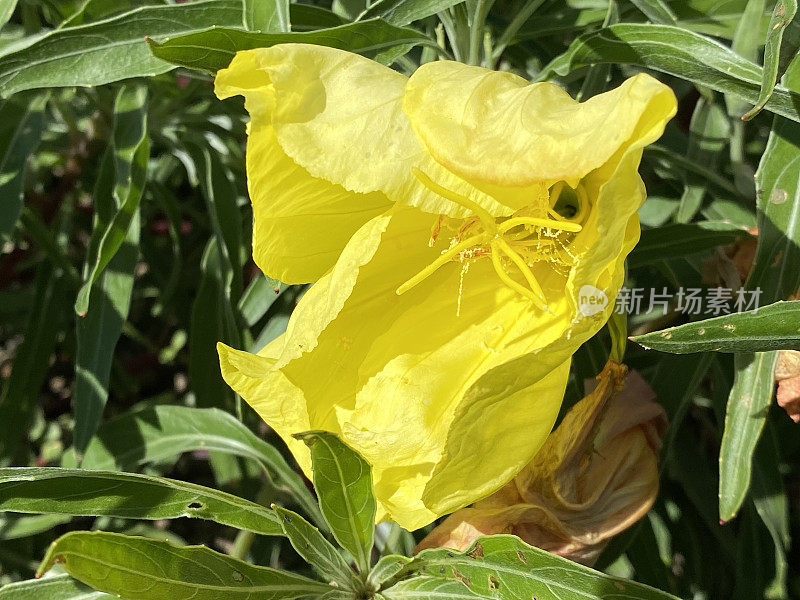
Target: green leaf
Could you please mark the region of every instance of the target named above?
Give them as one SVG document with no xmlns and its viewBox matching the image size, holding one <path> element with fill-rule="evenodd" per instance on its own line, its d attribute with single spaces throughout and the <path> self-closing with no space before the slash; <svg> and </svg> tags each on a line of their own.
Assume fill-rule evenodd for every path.
<svg viewBox="0 0 800 600">
<path fill-rule="evenodd" d="M 746 284 L 749 289 L 761 289 L 763 300 L 768 303 L 787 299 L 797 293 L 800 283 L 800 124 L 776 116 L 767 144 L 756 173 L 756 186 L 759 191 L 757 202 L 757 225 L 759 232 L 755 259 Z M 795 61 L 788 71 L 784 79 L 788 87 L 800 90 L 800 61 Z"/>
<path fill-rule="evenodd" d="M 99 425 L 108 395 L 108 386 L 114 351 L 130 308 L 135 269 L 139 256 L 140 220 L 139 206 L 145 181 L 150 142 L 146 136 L 147 115 L 146 111 L 147 91 L 143 86 L 124 86 L 118 93 L 115 104 L 115 118 L 113 134 L 113 150 L 109 150 L 104 157 L 94 196 L 95 214 L 92 238 L 87 255 L 85 267 L 86 280 L 78 294 L 75 305 L 77 314 L 76 333 L 77 346 L 75 366 L 76 374 L 73 395 L 73 408 L 75 416 L 74 446 L 80 458 Z"/>
<path fill-rule="evenodd" d="M 29 37 L 19 49 L 0 57 L 0 95 L 5 97 L 22 90 L 46 87 L 93 86 L 133 77 L 156 75 L 171 70 L 173 66 L 153 56 L 146 47 L 145 36 L 179 35 L 216 25 L 233 27 L 240 26 L 242 21 L 242 0 L 201 0 L 184 4 L 142 7 L 105 20 L 86 25 L 58 29 L 41 35 Z"/>
<path fill-rule="evenodd" d="M 13 14 L 16 8 L 17 4 L 17 0 L 0 0 L 0 29 L 9 21 Z"/>
<path fill-rule="evenodd" d="M 458 600 L 469 600 L 487 598 L 473 593 L 463 582 L 440 579 L 424 576 L 407 579 L 381 592 L 382 596 L 389 600 L 429 600 L 435 598 Z"/>
<path fill-rule="evenodd" d="M 178 598 L 190 598 L 196 600 L 240 599 L 245 600 L 288 600 L 323 593 L 331 587 L 295 574 L 264 567 L 256 566 L 216 552 L 204 546 L 189 546 L 179 547 L 163 541 L 104 532 L 72 532 L 61 537 L 51 545 L 39 569 L 39 575 L 58 563 L 72 576 L 94 588 L 132 600 L 174 600 Z"/>
<path fill-rule="evenodd" d="M 290 4 L 289 0 L 243 0 L 244 4 L 243 19 L 245 28 L 250 31 L 257 31 L 269 33 L 278 32 L 290 32 Z"/>
<path fill-rule="evenodd" d="M 432 40 L 420 32 L 409 28 L 396 27 L 380 19 L 371 19 L 327 29 L 303 32 L 279 33 L 257 33 L 219 27 L 196 33 L 168 38 L 161 41 L 149 40 L 150 48 L 155 56 L 178 65 L 213 73 L 228 66 L 237 51 L 270 46 L 281 43 L 304 43 L 328 46 L 371 56 L 394 46 L 409 44 L 433 44 Z"/>
<path fill-rule="evenodd" d="M 796 167 L 800 162 L 800 125 L 777 116 L 756 174 L 757 187 L 760 191 L 757 204 L 759 236 L 754 262 L 746 283 L 747 289 L 760 290 L 763 301 L 773 302 L 785 299 L 795 294 L 800 285 L 800 172 Z M 774 388 L 773 377 L 776 352 L 735 355 L 736 373 L 729 399 L 720 458 L 720 495 L 719 502 L 720 518 L 725 521 L 734 517 L 740 509 L 750 482 L 752 456 L 766 417 L 766 410 L 771 402 Z M 785 73 L 784 82 L 791 88 L 797 88 L 800 83 L 800 62 L 795 61 Z"/>
<path fill-rule="evenodd" d="M 562 600 L 595 600 L 615 598 L 630 600 L 677 600 L 674 596 L 642 584 L 609 576 L 574 562 L 531 546 L 513 535 L 496 535 L 479 538 L 464 554 L 443 548 L 423 551 L 403 570 L 404 574 L 422 575 L 442 581 L 449 580 L 459 582 L 479 597 L 506 600 L 558 598 Z"/>
<path fill-rule="evenodd" d="M 764 65 L 760 91 L 756 104 L 752 109 L 742 116 L 742 120 L 749 120 L 762 110 L 772 94 L 779 76 L 781 49 L 784 31 L 792 21 L 797 11 L 797 0 L 777 0 L 770 22 L 764 50 Z"/>
<path fill-rule="evenodd" d="M 95 192 L 96 209 L 92 240 L 89 251 L 86 280 L 78 294 L 75 304 L 77 316 L 85 316 L 89 308 L 90 295 L 92 287 L 130 235 L 139 235 L 129 231 L 137 214 L 146 178 L 147 163 L 149 156 L 149 140 L 147 136 L 147 88 L 139 85 L 122 86 L 117 96 L 114 107 L 114 131 L 112 140 L 115 181 L 111 190 L 112 202 L 105 185 L 98 186 Z M 109 219 L 112 205 L 115 214 Z"/>
<path fill-rule="evenodd" d="M 0 539 L 6 540 L 23 538 L 52 530 L 56 526 L 71 521 L 71 516 L 46 514 L 42 515 L 25 516 L 9 514 L 0 519 Z"/>
<path fill-rule="evenodd" d="M 736 95 L 753 104 L 757 104 L 763 70 L 757 65 L 740 57 L 719 42 L 681 28 L 665 25 L 623 23 L 583 34 L 574 41 L 566 52 L 552 61 L 540 74 L 539 79 L 546 79 L 554 73 L 563 76 L 578 68 L 598 63 L 631 64 L 669 74 L 721 92 Z M 765 106 L 766 109 L 795 121 L 800 121 L 800 95 L 783 87 L 776 87 L 772 96 Z"/>
<path fill-rule="evenodd" d="M 220 340 L 235 347 L 239 345 L 239 337 L 238 328 L 231 308 L 230 291 L 231 269 L 225 262 L 216 237 L 210 237 L 201 260 L 201 278 L 192 307 L 189 344 L 189 378 L 199 407 L 227 406 L 231 403 L 232 392 L 222 379 L 216 345 Z"/>
<path fill-rule="evenodd" d="M 655 23 L 667 25 L 677 25 L 676 15 L 669 6 L 662 0 L 631 0 L 634 5 L 651 21 Z"/>
<path fill-rule="evenodd" d="M 278 506 L 272 506 L 278 516 L 283 532 L 299 555 L 317 571 L 324 581 L 333 582 L 344 589 L 351 590 L 357 590 L 359 582 L 351 568 L 334 546 L 328 542 L 318 529 L 309 523 L 299 515 L 291 511 Z"/>
<path fill-rule="evenodd" d="M 378 17 L 393 25 L 404 26 L 443 11 L 465 0 L 379 0 L 371 4 L 368 8 L 359 15 L 358 19 L 363 20 Z"/>
<path fill-rule="evenodd" d="M 714 249 L 718 246 L 732 243 L 738 240 L 746 238 L 749 234 L 740 227 L 725 222 L 705 221 L 700 223 L 682 224 L 671 224 L 656 228 L 643 230 L 640 241 L 628 257 L 628 265 L 632 268 L 654 263 L 667 258 L 675 258 L 687 256 Z"/>
<path fill-rule="evenodd" d="M 171 479 L 138 474 L 53 468 L 20 468 L 0 468 L 0 511 L 7 511 L 40 514 L 62 514 L 74 516 L 113 516 L 123 518 L 155 520 L 184 517 L 204 519 L 265 535 L 281 535 L 282 531 L 277 518 L 271 510 L 249 501 L 211 488 Z"/>
<path fill-rule="evenodd" d="M 750 311 L 710 318 L 630 338 L 647 349 L 680 354 L 709 351 L 724 352 L 760 352 L 783 349 L 800 349 L 800 301 L 776 303 Z"/>
<path fill-rule="evenodd" d="M 412 559 L 401 555 L 394 554 L 381 557 L 369 573 L 368 580 L 369 584 L 378 589 L 387 581 L 391 579 L 401 571 Z"/>
<path fill-rule="evenodd" d="M 702 96 L 697 102 L 691 121 L 689 143 L 686 156 L 688 161 L 702 165 L 707 169 L 717 171 L 720 154 L 730 140 L 731 126 L 727 115 L 722 107 L 716 103 L 711 103 Z M 678 211 L 675 220 L 680 223 L 688 223 L 700 209 L 709 186 L 706 177 L 688 172 Z"/>
<path fill-rule="evenodd" d="M 34 153 L 40 142 L 45 124 L 45 107 L 50 94 L 41 93 L 34 95 L 23 95 L 4 101 L 0 106 L 0 182 L 0 197 L 3 203 L 3 209 L 0 213 L 0 243 L 9 242 L 23 205 L 25 169 L 29 157 Z"/>
<path fill-rule="evenodd" d="M 257 461 L 271 477 L 275 485 L 287 491 L 296 502 L 317 522 L 324 525 L 324 521 L 314 496 L 308 489 L 303 478 L 287 462 L 276 448 L 258 437 L 232 415 L 219 409 L 203 409 L 178 406 L 164 405 L 122 415 L 103 424 L 86 450 L 82 464 L 83 468 L 97 470 L 130 470 L 138 466 L 177 458 L 180 454 L 197 450 L 219 451 Z"/>
<path fill-rule="evenodd" d="M 258 273 L 248 286 L 240 299 L 238 308 L 240 313 L 246 324 L 250 327 L 254 326 L 267 312 L 272 305 L 278 298 L 281 292 L 287 288 L 287 285 Z"/>
<path fill-rule="evenodd" d="M 35 413 L 39 392 L 49 367 L 49 359 L 55 347 L 61 325 L 68 311 L 72 283 L 69 271 L 57 264 L 55 258 L 41 262 L 36 274 L 35 294 L 26 326 L 24 338 L 16 353 L 11 374 L 4 383 L 0 397 L 0 410 L 3 416 L 0 420 L 0 465 L 18 462 L 13 459 L 27 460 L 26 447 L 22 444 Z M 52 244 L 54 255 L 65 257 L 69 243 L 68 233 L 72 223 L 71 205 L 65 202 L 53 232 L 43 226 L 45 239 Z"/>
<path fill-rule="evenodd" d="M 66 574 L 43 578 L 23 581 L 12 583 L 0 588 L 0 600 L 112 600 L 113 596 L 92 589 L 77 581 Z"/>
<path fill-rule="evenodd" d="M 720 520 L 726 522 L 735 517 L 739 510 L 750 486 L 752 457 L 764 426 L 772 396 L 774 385 L 774 370 L 777 357 L 777 352 L 752 353 L 735 354 L 736 377 L 729 397 L 725 421 L 725 427 L 719 457 L 719 506 Z"/>
<path fill-rule="evenodd" d="M 187 147 L 198 168 L 198 179 L 210 219 L 214 235 L 217 239 L 217 245 L 220 250 L 222 263 L 224 270 L 224 286 L 227 300 L 238 302 L 242 292 L 242 231 L 243 227 L 241 211 L 237 204 L 237 193 L 236 188 L 220 161 L 214 156 L 208 144 L 190 142 Z M 232 344 L 238 341 L 231 339 Z"/>
<path fill-rule="evenodd" d="M 789 501 L 784 485 L 781 469 L 781 460 L 774 429 L 768 421 L 755 452 L 753 460 L 752 477 L 752 493 L 753 503 L 760 518 L 768 530 L 774 544 L 775 556 L 775 584 L 780 590 L 779 597 L 786 597 L 786 582 L 788 571 L 787 556 L 791 543 Z"/>
<path fill-rule="evenodd" d="M 373 546 L 376 505 L 372 489 L 371 470 L 368 463 L 332 433 L 316 431 L 294 435 L 306 443 L 311 453 L 314 483 L 320 502 L 320 507 L 336 539 L 342 547 L 352 554 L 360 571 L 365 574 L 369 571 L 371 550 Z"/>
</svg>

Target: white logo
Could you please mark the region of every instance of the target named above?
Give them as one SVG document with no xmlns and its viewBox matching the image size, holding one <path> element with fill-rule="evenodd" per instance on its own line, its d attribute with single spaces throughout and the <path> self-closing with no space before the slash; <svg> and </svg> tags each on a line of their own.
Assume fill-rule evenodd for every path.
<svg viewBox="0 0 800 600">
<path fill-rule="evenodd" d="M 591 285 L 585 285 L 580 288 L 578 296 L 578 307 L 581 314 L 588 317 L 602 312 L 608 304 L 608 298 L 605 292 Z"/>
</svg>

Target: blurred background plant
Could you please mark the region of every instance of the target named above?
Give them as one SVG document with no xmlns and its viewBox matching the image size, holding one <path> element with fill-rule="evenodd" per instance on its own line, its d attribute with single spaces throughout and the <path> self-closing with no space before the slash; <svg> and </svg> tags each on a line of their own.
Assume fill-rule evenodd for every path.
<svg viewBox="0 0 800 600">
<path fill-rule="evenodd" d="M 563 412 L 584 396 L 584 382 L 600 373 L 612 349 L 628 333 L 640 335 L 714 315 L 689 315 L 677 302 L 679 289 L 761 289 L 761 305 L 796 297 L 800 281 L 800 62 L 794 60 L 800 39 L 795 0 L 466 0 L 322 0 L 294 3 L 284 0 L 111 1 L 107 0 L 0 0 L 0 377 L 0 464 L 4 466 L 61 466 L 134 472 L 208 485 L 266 505 L 274 501 L 319 516 L 307 487 L 282 459 L 282 444 L 221 380 L 214 343 L 257 350 L 280 334 L 304 288 L 266 279 L 250 259 L 251 216 L 244 169 L 245 113 L 239 100 L 220 102 L 213 96 L 211 72 L 226 65 L 235 50 L 291 41 L 328 44 L 363 53 L 408 74 L 423 62 L 449 57 L 560 84 L 581 101 L 614 86 L 631 73 L 647 70 L 674 88 L 681 108 L 662 139 L 644 152 L 641 171 L 649 196 L 640 213 L 645 233 L 629 260 L 628 288 L 646 290 L 639 311 L 613 323 L 577 351 Z M 706 343 L 695 329 L 649 335 L 641 342 L 669 354 L 628 343 L 624 361 L 652 387 L 670 422 L 661 456 L 661 492 L 646 518 L 611 541 L 594 567 L 688 598 L 800 598 L 800 517 L 800 430 L 772 399 L 776 348 L 797 348 L 797 307 L 787 303 L 756 326 L 762 336 L 732 336 L 730 324 Z M 139 512 L 133 520 L 69 509 L 47 512 L 74 482 L 44 487 L 24 505 L 6 473 L 0 480 L 0 535 L 0 584 L 30 579 L 53 539 L 72 530 L 96 529 L 206 546 L 255 563 L 305 572 L 309 569 L 285 539 L 235 531 L 236 522 L 171 518 L 167 511 Z M 376 531 L 377 553 L 407 555 L 431 528 L 413 534 L 383 523 Z M 46 598 L 33 588 L 10 587 L 0 598 Z M 666 304 L 652 304 L 649 289 L 664 295 Z"/>
</svg>

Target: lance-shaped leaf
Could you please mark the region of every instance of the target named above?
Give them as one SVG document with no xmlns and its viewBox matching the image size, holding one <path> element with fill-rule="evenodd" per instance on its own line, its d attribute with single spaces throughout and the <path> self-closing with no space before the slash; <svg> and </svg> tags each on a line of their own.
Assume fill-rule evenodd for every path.
<svg viewBox="0 0 800 600">
<path fill-rule="evenodd" d="M 401 573 L 414 574 L 445 581 L 459 582 L 479 597 L 506 600 L 557 598 L 561 600 L 596 600 L 616 598 L 628 600 L 677 600 L 675 596 L 639 583 L 610 576 L 529 545 L 513 535 L 497 535 L 480 538 L 467 552 L 460 553 L 444 548 L 422 551 Z M 392 598 L 391 587 L 382 592 Z"/>
<path fill-rule="evenodd" d="M 114 351 L 129 311 L 140 239 L 140 217 L 139 206 L 145 181 L 149 149 L 147 134 L 147 89 L 143 86 L 123 86 L 116 98 L 112 146 L 103 158 L 94 196 L 95 213 L 92 236 L 88 250 L 84 272 L 85 281 L 78 294 L 75 305 L 77 314 L 76 333 L 77 343 L 76 376 L 73 400 L 75 419 L 74 445 L 80 457 L 99 425 L 108 395 L 108 385 Z"/>
<path fill-rule="evenodd" d="M 762 110 L 772 94 L 780 73 L 782 53 L 781 48 L 785 30 L 792 22 L 797 11 L 797 0 L 778 0 L 774 8 L 768 31 L 764 49 L 763 72 L 760 91 L 756 104 L 752 109 L 742 116 L 742 120 L 749 120 Z M 787 54 L 792 58 L 797 50 L 796 42 Z"/>
<path fill-rule="evenodd" d="M 152 52 L 157 57 L 181 66 L 208 71 L 213 73 L 228 66 L 237 51 L 271 46 L 282 43 L 305 43 L 332 47 L 372 56 L 391 47 L 409 44 L 433 44 L 431 38 L 413 29 L 394 26 L 380 19 L 372 19 L 331 28 L 302 32 L 280 33 L 259 33 L 218 27 L 201 32 L 167 38 L 160 41 L 149 40 Z"/>
<path fill-rule="evenodd" d="M 358 582 L 355 574 L 339 552 L 331 543 L 326 540 L 319 530 L 296 513 L 273 504 L 273 509 L 277 515 L 284 533 L 299 555 L 314 568 L 325 581 L 335 583 L 345 589 L 356 591 Z"/>
<path fill-rule="evenodd" d="M 747 289 L 759 291 L 761 300 L 768 303 L 786 299 L 795 294 L 800 286 L 800 169 L 800 124 L 777 116 L 756 175 L 756 186 L 759 190 L 757 222 L 759 233 L 755 259 L 746 283 Z M 735 361 L 736 371 L 733 388 L 729 397 L 723 444 L 720 453 L 720 519 L 727 521 L 736 515 L 746 495 L 751 476 L 751 460 L 766 418 L 766 412 L 773 395 L 773 377 L 776 355 L 771 353 L 737 356 Z M 784 81 L 790 89 L 800 87 L 800 61 L 794 61 L 784 76 Z"/>
<path fill-rule="evenodd" d="M 43 87 L 92 86 L 134 77 L 157 75 L 173 69 L 172 65 L 153 56 L 149 51 L 144 39 L 148 35 L 176 35 L 204 29 L 213 26 L 242 26 L 242 0 L 202 0 L 196 2 L 158 6 L 145 6 L 92 24 L 57 29 L 44 34 L 30 36 L 14 51 L 0 57 L 0 95 L 6 97 L 18 91 Z"/>
<path fill-rule="evenodd" d="M 401 571 L 412 559 L 406 557 L 401 555 L 387 555 L 380 558 L 370 572 L 368 578 L 368 582 L 378 589 L 387 581 L 391 579 Z"/>
<path fill-rule="evenodd" d="M 277 518 L 271 510 L 245 499 L 199 485 L 170 479 L 138 474 L 52 468 L 21 468 L 0 468 L 0 511 L 45 514 L 63 514 L 75 516 L 107 516 L 152 520 L 184 517 L 204 519 L 266 535 L 283 535 Z"/>
<path fill-rule="evenodd" d="M 170 405 L 163 405 L 125 414 L 103 423 L 85 452 L 82 467 L 95 470 L 132 470 L 141 465 L 175 459 L 182 453 L 198 450 L 218 451 L 254 460 L 261 464 L 276 486 L 287 491 L 296 502 L 318 523 L 325 524 L 315 498 L 306 485 L 304 478 L 295 471 L 276 448 L 258 437 L 232 415 L 219 409 L 204 409 Z M 74 458 L 65 460 L 63 466 L 74 466 Z"/>
<path fill-rule="evenodd" d="M 371 470 L 369 464 L 335 435 L 327 432 L 313 431 L 295 435 L 309 446 L 311 454 L 314 484 L 323 514 L 339 544 L 353 556 L 360 571 L 366 573 L 369 569 L 371 552 L 373 545 L 376 504 L 372 489 Z"/>
<path fill-rule="evenodd" d="M 396 26 L 403 26 L 443 11 L 463 1 L 464 0 L 380 0 L 371 3 L 368 7 L 357 19 L 362 20 L 379 17 Z"/>
<path fill-rule="evenodd" d="M 102 592 L 94 590 L 65 574 L 42 578 L 22 581 L 9 584 L 0 588 L 0 600 L 111 600 L 115 597 Z"/>
<path fill-rule="evenodd" d="M 729 244 L 749 236 L 745 230 L 729 223 L 714 221 L 705 221 L 700 223 L 671 224 L 656 228 L 644 230 L 639 242 L 628 258 L 628 264 L 632 268 L 670 258 L 677 258 L 711 250 L 720 245 Z"/>
<path fill-rule="evenodd" d="M 243 16 L 243 23 L 246 29 L 251 31 L 272 32 L 286 32 L 290 31 L 290 4 L 289 0 L 243 0 L 244 5 Z"/>
<path fill-rule="evenodd" d="M 572 43 L 567 51 L 553 60 L 540 74 L 539 79 L 546 79 L 554 73 L 562 76 L 580 67 L 601 63 L 632 64 L 669 74 L 721 92 L 737 95 L 751 104 L 757 104 L 762 78 L 762 69 L 757 65 L 737 55 L 729 48 L 709 38 L 678 27 L 666 25 L 622 23 L 581 35 Z M 764 108 L 795 121 L 800 121 L 800 94 L 778 85 Z"/>
<path fill-rule="evenodd" d="M 736 377 L 729 397 L 719 458 L 719 504 L 720 520 L 726 522 L 736 516 L 744 500 L 750 485 L 753 455 L 765 423 L 774 387 L 774 370 L 777 357 L 777 352 L 737 353 L 735 357 Z"/>
<path fill-rule="evenodd" d="M 721 316 L 677 326 L 630 338 L 646 348 L 678 354 L 708 351 L 727 352 L 759 352 L 783 349 L 800 349 L 800 300 L 789 302 L 779 302 L 751 311 Z"/>
<path fill-rule="evenodd" d="M 388 600 L 429 600 L 435 598 L 445 600 L 478 600 L 486 597 L 471 592 L 464 582 L 439 579 L 425 576 L 420 576 L 405 580 L 381 592 L 382 596 Z"/>
<path fill-rule="evenodd" d="M 29 158 L 40 143 L 45 121 L 45 107 L 50 94 L 40 93 L 36 95 L 22 95 L 5 101 L 0 104 L 0 196 L 3 200 L 3 209 L 0 213 L 0 242 L 4 243 L 10 239 L 23 205 L 24 181 L 25 167 Z"/>
<path fill-rule="evenodd" d="M 73 577 L 96 589 L 133 600 L 217 600 L 224 598 L 231 600 L 288 600 L 325 593 L 331 586 L 297 575 L 265 567 L 256 566 L 213 551 L 203 546 L 178 547 L 163 541 L 104 532 L 72 532 L 61 537 L 51 545 L 39 569 L 40 575 L 59 563 Z"/>
</svg>

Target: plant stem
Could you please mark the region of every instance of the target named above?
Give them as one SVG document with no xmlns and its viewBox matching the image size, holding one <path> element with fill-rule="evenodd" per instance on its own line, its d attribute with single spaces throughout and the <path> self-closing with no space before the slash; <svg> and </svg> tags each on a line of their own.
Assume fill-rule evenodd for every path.
<svg viewBox="0 0 800 600">
<path fill-rule="evenodd" d="M 493 66 L 521 28 L 535 11 L 543 4 L 544 0 L 529 0 L 522 8 L 507 27 L 496 43 L 491 59 L 491 65 Z"/>
<path fill-rule="evenodd" d="M 480 64 L 480 50 L 483 40 L 483 34 L 486 17 L 495 0 L 477 0 L 477 4 L 475 8 L 470 26 L 469 51 L 468 64 L 475 65 Z M 490 58 L 486 57 L 487 61 Z"/>
</svg>

